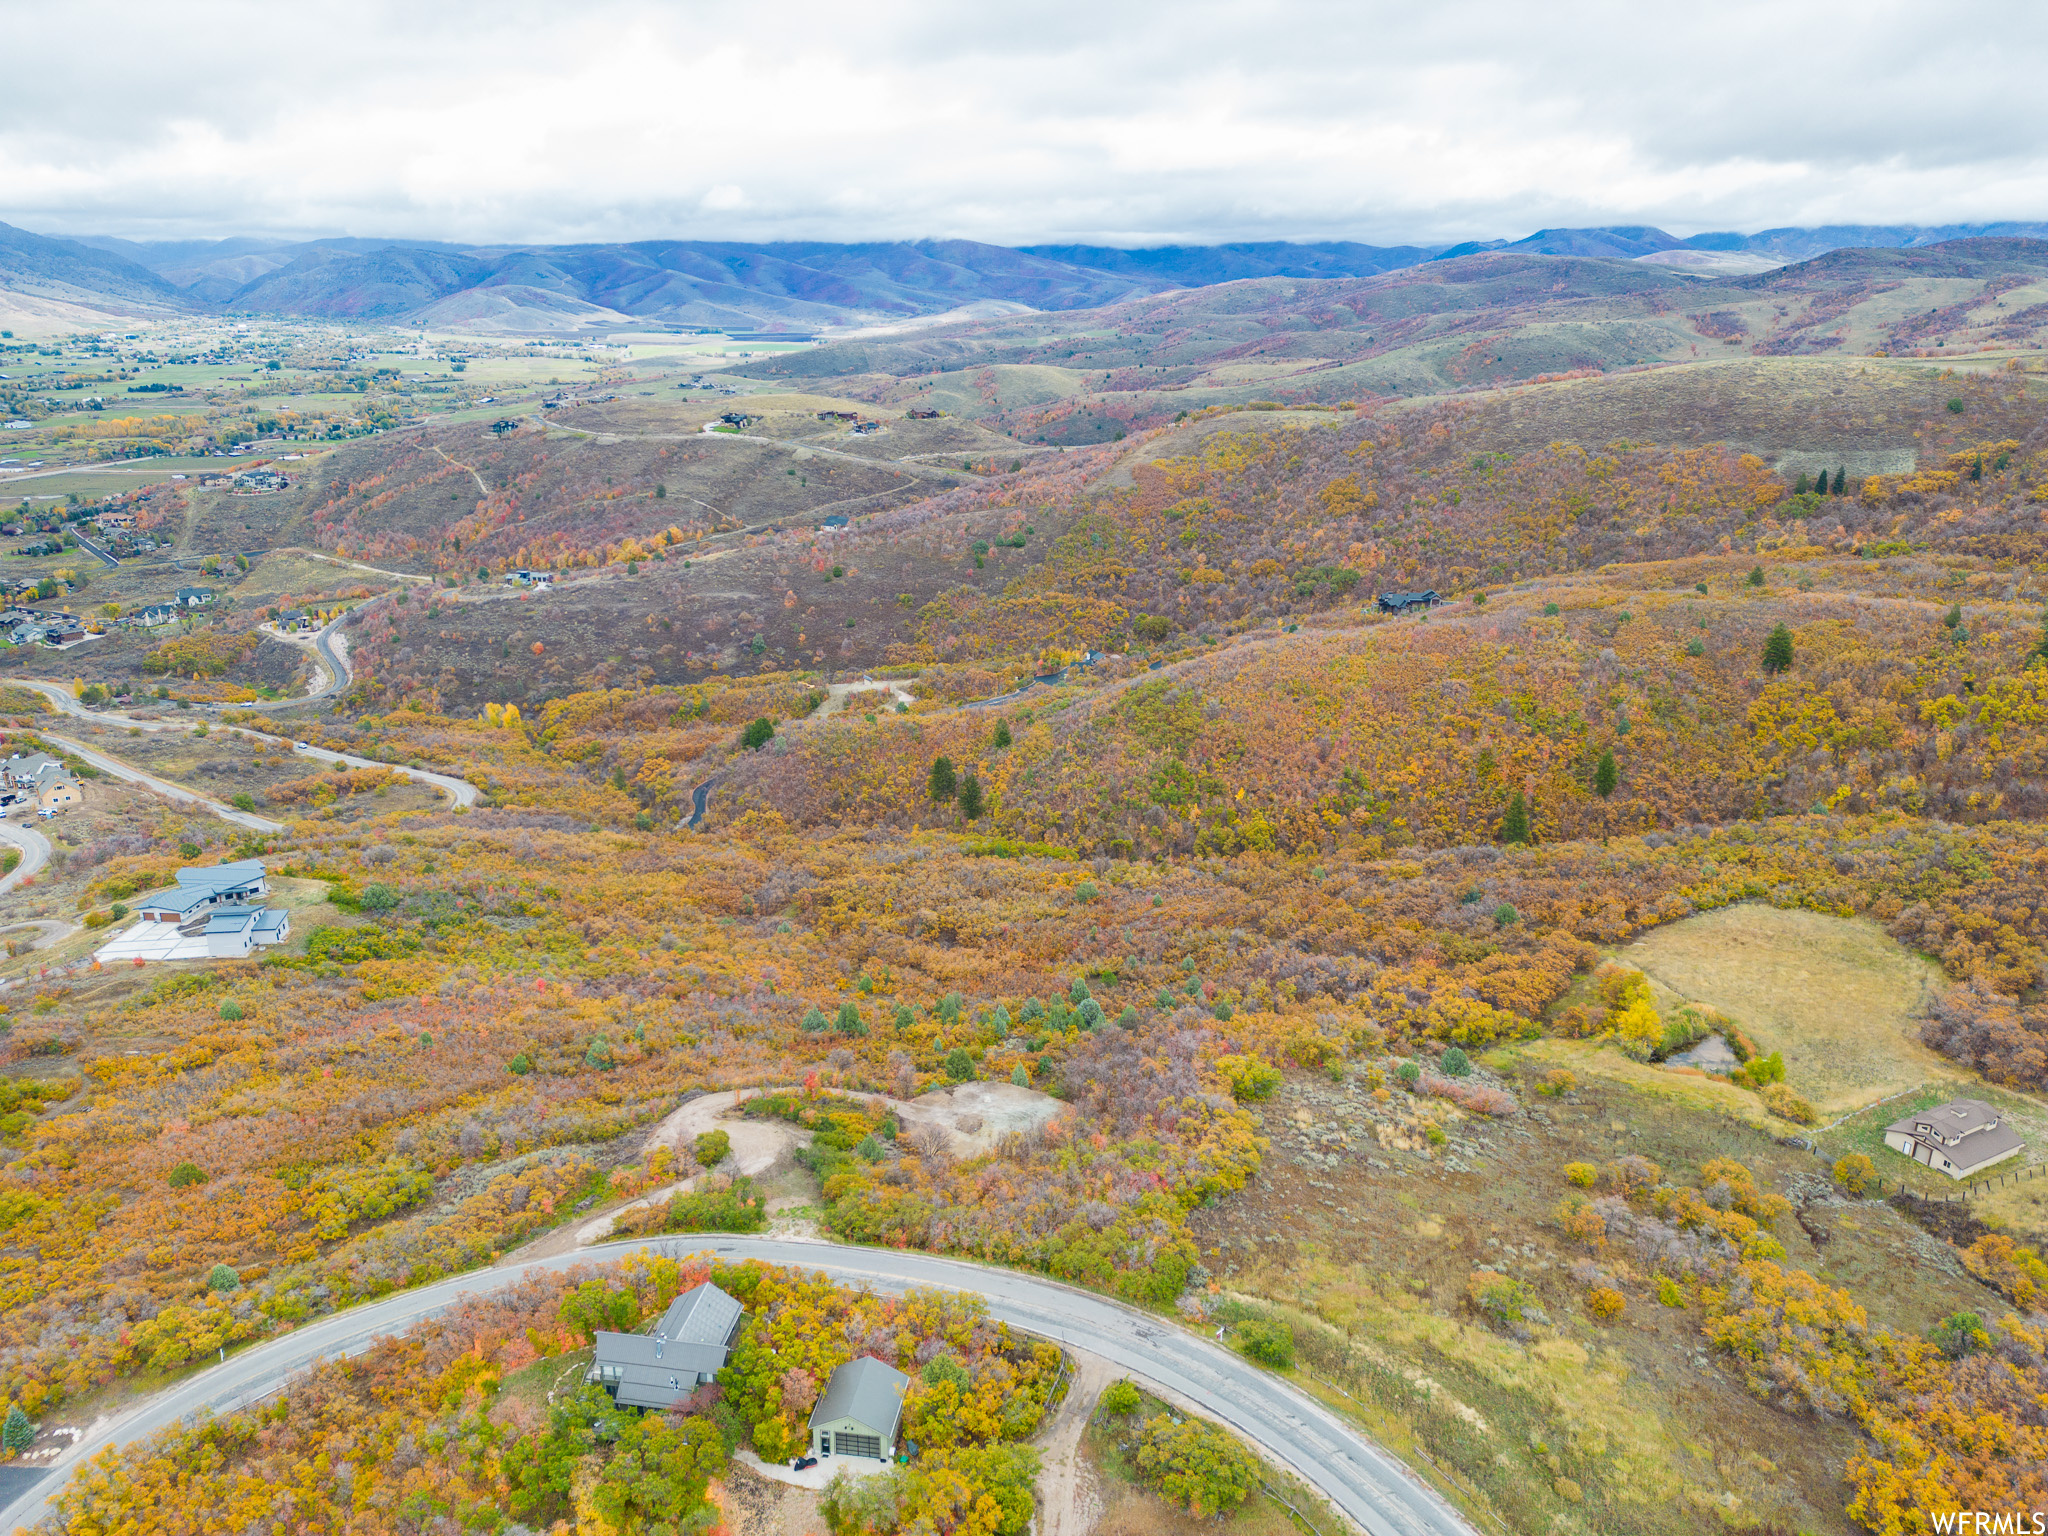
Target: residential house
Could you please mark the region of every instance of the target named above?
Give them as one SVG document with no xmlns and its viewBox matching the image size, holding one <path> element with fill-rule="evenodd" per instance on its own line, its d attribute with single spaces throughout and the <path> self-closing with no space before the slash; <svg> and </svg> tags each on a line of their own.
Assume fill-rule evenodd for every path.
<svg viewBox="0 0 2048 1536">
<path fill-rule="evenodd" d="M 295 609 L 280 615 L 276 622 L 279 628 L 288 633 L 300 633 L 317 626 L 316 620 L 303 609 Z"/>
<path fill-rule="evenodd" d="M 134 511 L 110 509 L 97 514 L 95 520 L 101 528 L 109 530 L 130 528 L 134 526 L 135 516 Z"/>
<path fill-rule="evenodd" d="M 178 588 L 175 594 L 175 600 L 178 605 L 185 608 L 194 608 L 211 604 L 216 596 L 213 589 L 201 587 Z"/>
<path fill-rule="evenodd" d="M 171 603 L 158 603 L 146 605 L 127 616 L 133 627 L 152 628 L 177 621 L 181 610 L 178 605 Z"/>
<path fill-rule="evenodd" d="M 835 1371 L 807 1421 L 813 1455 L 821 1457 L 837 1455 L 886 1460 L 892 1459 L 910 1377 L 871 1356 L 842 1363 Z"/>
<path fill-rule="evenodd" d="M 819 523 L 820 530 L 834 530 L 847 528 L 850 524 L 850 518 L 842 514 L 836 514 L 825 518 Z"/>
<path fill-rule="evenodd" d="M 2016 1131 L 2004 1124 L 2000 1113 L 1981 1100 L 1959 1099 L 1910 1114 L 1886 1127 L 1885 1142 L 1890 1148 L 1958 1180 L 1972 1176 L 2019 1153 L 2026 1145 Z"/>
<path fill-rule="evenodd" d="M 42 620 L 38 618 L 10 620 L 5 632 L 10 643 L 16 646 L 41 644 L 46 634 L 46 628 Z"/>
<path fill-rule="evenodd" d="M 207 916 L 203 932 L 208 956 L 214 958 L 240 958 L 257 946 L 284 942 L 290 936 L 289 914 L 281 909 L 253 908 L 240 905 L 227 905 L 215 908 Z"/>
<path fill-rule="evenodd" d="M 879 422 L 860 422 L 852 428 L 852 435 L 872 435 L 884 430 Z"/>
<path fill-rule="evenodd" d="M 74 776 L 62 762 L 46 753 L 13 754 L 0 763 L 0 804 L 30 803 L 38 810 L 55 810 L 81 803 L 82 796 Z"/>
<path fill-rule="evenodd" d="M 136 906 L 144 922 L 181 923 L 217 907 L 245 905 L 251 898 L 265 896 L 269 891 L 264 864 L 257 860 L 243 860 L 212 866 L 188 866 L 177 869 L 175 884 L 151 894 Z"/>
<path fill-rule="evenodd" d="M 666 1409 L 712 1381 L 725 1364 L 742 1326 L 743 1310 L 737 1299 L 707 1282 L 675 1298 L 650 1334 L 598 1331 L 595 1336 L 595 1356 L 585 1381 L 600 1384 L 619 1406 Z"/>
<path fill-rule="evenodd" d="M 81 621 L 69 615 L 58 615 L 45 622 L 43 644 L 54 647 L 68 644 L 83 638 L 87 631 Z"/>
<path fill-rule="evenodd" d="M 921 420 L 936 419 L 940 417 L 942 413 L 938 409 L 922 408 L 914 408 L 905 413 L 908 419 Z"/>
</svg>

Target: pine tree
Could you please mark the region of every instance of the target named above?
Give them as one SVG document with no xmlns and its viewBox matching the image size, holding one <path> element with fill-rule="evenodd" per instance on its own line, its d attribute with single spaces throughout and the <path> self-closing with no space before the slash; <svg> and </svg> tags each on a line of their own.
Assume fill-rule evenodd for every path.
<svg viewBox="0 0 2048 1536">
<path fill-rule="evenodd" d="M 1832 491 L 1833 496 L 1842 496 L 1846 494 L 1846 476 L 1844 467 L 1838 466 L 1834 476 Z"/>
<path fill-rule="evenodd" d="M 1012 743 L 1012 734 L 1007 721 L 998 721 L 994 732 L 993 745 L 999 749 L 1009 747 Z"/>
<path fill-rule="evenodd" d="M 983 790 L 976 776 L 970 772 L 961 783 L 959 791 L 959 801 L 963 816 L 970 822 L 976 820 L 982 815 L 984 808 Z"/>
<path fill-rule="evenodd" d="M 1594 789 L 1603 799 L 1611 796 L 1618 784 L 1618 767 L 1613 751 L 1609 749 L 1603 753 L 1596 767 L 1594 781 Z"/>
<path fill-rule="evenodd" d="M 35 1434 L 35 1428 L 20 1404 L 14 1404 L 9 1407 L 5 1418 L 4 1427 L 0 1427 L 0 1443 L 6 1450 L 18 1453 L 25 1450 L 32 1444 Z"/>
<path fill-rule="evenodd" d="M 1761 665 L 1765 672 L 1774 675 L 1790 670 L 1794 663 L 1793 637 L 1788 627 L 1781 623 L 1775 627 L 1768 637 L 1762 652 Z"/>
<path fill-rule="evenodd" d="M 1524 793 L 1519 789 L 1514 792 L 1500 826 L 1499 832 L 1500 842 L 1511 844 L 1526 844 L 1530 839 L 1530 822 L 1528 802 Z"/>
<path fill-rule="evenodd" d="M 1795 485 L 1795 494 L 1804 495 L 1811 489 L 1811 482 L 1809 476 L 1803 471 L 1798 475 Z"/>
<path fill-rule="evenodd" d="M 947 757 L 941 756 L 935 759 L 929 774 L 929 794 L 934 801 L 947 801 L 955 798 L 957 783 L 954 767 Z"/>
<path fill-rule="evenodd" d="M 1763 588 L 1766 584 L 1766 578 L 1764 570 L 1761 565 L 1754 566 L 1747 579 L 1748 585 L 1754 588 Z"/>
</svg>

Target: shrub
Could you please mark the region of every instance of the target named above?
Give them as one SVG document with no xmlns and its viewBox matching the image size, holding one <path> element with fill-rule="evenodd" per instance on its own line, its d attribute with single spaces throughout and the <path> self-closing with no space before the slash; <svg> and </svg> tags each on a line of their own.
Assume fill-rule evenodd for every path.
<svg viewBox="0 0 2048 1536">
<path fill-rule="evenodd" d="M 1530 1287 L 1505 1275 L 1490 1271 L 1478 1271 L 1469 1277 L 1466 1287 L 1467 1300 L 1477 1310 L 1496 1323 L 1519 1322 L 1535 1303 L 1535 1296 Z"/>
<path fill-rule="evenodd" d="M 1929 1331 L 1928 1339 L 1953 1361 L 1990 1348 L 1991 1338 L 1980 1316 L 1974 1312 L 1958 1311 L 1944 1318 Z"/>
<path fill-rule="evenodd" d="M 802 1016 L 801 1027 L 806 1033 L 821 1033 L 827 1028 L 827 1019 L 820 1009 L 814 1005 Z"/>
<path fill-rule="evenodd" d="M 1676 1308 L 1685 1306 L 1685 1299 L 1682 1289 L 1674 1278 L 1668 1275 L 1658 1275 L 1656 1283 L 1657 1296 L 1660 1303 L 1668 1307 Z"/>
<path fill-rule="evenodd" d="M 173 1188 L 185 1188 L 208 1183 L 208 1176 L 202 1168 L 190 1161 L 181 1161 L 172 1168 L 167 1177 L 167 1183 Z"/>
<path fill-rule="evenodd" d="M 228 1292 L 237 1289 L 240 1284 L 240 1277 L 235 1269 L 224 1263 L 217 1263 L 209 1272 L 206 1282 L 210 1290 L 217 1292 Z"/>
<path fill-rule="evenodd" d="M 508 1064 L 508 1070 L 515 1075 L 527 1075 L 533 1070 L 531 1061 L 524 1052 L 515 1055 Z"/>
<path fill-rule="evenodd" d="M 400 903 L 400 894 L 393 886 L 380 882 L 374 882 L 364 888 L 359 898 L 359 905 L 362 911 L 374 912 L 389 911 Z"/>
<path fill-rule="evenodd" d="M 1763 1102 L 1772 1115 L 1800 1125 L 1811 1125 L 1817 1122 L 1818 1116 L 1812 1105 L 1783 1082 L 1767 1084 L 1762 1091 Z"/>
<path fill-rule="evenodd" d="M 1440 1062 L 1441 1070 L 1449 1076 L 1460 1078 L 1469 1076 L 1472 1070 L 1469 1058 L 1463 1048 L 1452 1046 L 1444 1052 Z"/>
<path fill-rule="evenodd" d="M 1547 1096 L 1558 1096 L 1575 1089 L 1577 1085 L 1575 1076 L 1568 1069 L 1556 1068 L 1546 1073 L 1545 1078 L 1538 1091 Z"/>
<path fill-rule="evenodd" d="M 1404 1061 L 1397 1067 L 1395 1075 L 1402 1084 L 1411 1090 L 1415 1089 L 1421 1081 L 1421 1070 L 1419 1065 L 1412 1061 Z"/>
<path fill-rule="evenodd" d="M 729 1156 L 731 1148 L 729 1133 L 721 1129 L 715 1129 L 699 1134 L 693 1145 L 693 1151 L 697 1161 L 702 1167 L 711 1168 Z"/>
<path fill-rule="evenodd" d="M 1237 1507 L 1260 1485 L 1260 1468 L 1255 1458 L 1223 1429 L 1204 1420 L 1189 1418 L 1177 1424 L 1163 1414 L 1146 1423 L 1136 1454 L 1138 1471 L 1167 1497 L 1183 1505 L 1203 1519 Z"/>
<path fill-rule="evenodd" d="M 759 749 L 767 744 L 775 735 L 774 725 L 767 717 L 760 717 L 749 723 L 743 730 L 740 740 L 742 748 L 750 751 Z"/>
<path fill-rule="evenodd" d="M 247 812 L 253 812 L 255 808 L 254 796 L 247 792 L 241 792 L 232 796 L 230 803 L 235 809 Z"/>
<path fill-rule="evenodd" d="M 948 1078 L 954 1082 L 965 1082 L 973 1079 L 975 1075 L 974 1061 L 966 1049 L 955 1046 L 944 1059 L 944 1069 Z"/>
<path fill-rule="evenodd" d="M 1832 1169 L 1834 1180 L 1849 1194 L 1860 1197 L 1865 1194 L 1875 1176 L 1875 1170 L 1871 1159 L 1864 1153 L 1851 1153 L 1837 1160 Z"/>
<path fill-rule="evenodd" d="M 1585 1304 L 1588 1313 L 1598 1321 L 1609 1322 L 1620 1316 L 1625 1306 L 1625 1297 L 1618 1290 L 1608 1286 L 1596 1286 L 1588 1291 Z"/>
<path fill-rule="evenodd" d="M 766 1228 L 765 1199 L 756 1193 L 750 1179 L 739 1178 L 728 1189 L 676 1195 L 668 1208 L 665 1230 L 689 1232 L 698 1231 L 754 1232 Z"/>
<path fill-rule="evenodd" d="M 1249 1358 L 1276 1369 L 1291 1369 L 1295 1362 L 1296 1342 L 1292 1329 L 1281 1321 L 1253 1319 L 1242 1322 L 1236 1328 L 1235 1346 Z"/>
<path fill-rule="evenodd" d="M 1141 1405 L 1141 1395 L 1138 1388 L 1128 1378 L 1112 1383 L 1104 1392 L 1101 1399 L 1101 1407 L 1110 1414 L 1126 1415 L 1137 1411 Z"/>
<path fill-rule="evenodd" d="M 1565 1165 L 1564 1172 L 1569 1182 L 1583 1188 L 1590 1188 L 1597 1182 L 1598 1171 L 1595 1165 L 1583 1162 L 1573 1162 Z"/>
<path fill-rule="evenodd" d="M 232 998 L 221 1003 L 219 1010 L 219 1017 L 224 1020 L 233 1021 L 241 1020 L 244 1016 L 241 1006 Z"/>
<path fill-rule="evenodd" d="M 1217 1069 L 1233 1098 L 1242 1103 L 1266 1099 L 1278 1088 L 1283 1080 L 1281 1072 L 1258 1057 L 1246 1055 L 1227 1055 L 1217 1059 Z"/>
</svg>

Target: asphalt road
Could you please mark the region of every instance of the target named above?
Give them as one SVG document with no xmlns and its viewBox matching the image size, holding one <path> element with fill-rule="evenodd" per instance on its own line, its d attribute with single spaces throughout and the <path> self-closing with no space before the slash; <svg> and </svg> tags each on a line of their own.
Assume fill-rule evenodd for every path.
<svg viewBox="0 0 2048 1536">
<path fill-rule="evenodd" d="M 49 739 L 65 746 L 96 766 L 128 781 L 145 784 L 181 802 L 200 805 L 231 822 L 258 831 L 281 831 L 282 825 L 227 806 L 134 768 L 103 752 L 61 736 L 42 731 Z M 453 805 L 473 806 L 480 795 L 475 785 L 453 776 L 304 745 L 288 738 L 234 725 L 246 735 L 281 744 L 289 741 L 297 753 L 316 760 L 361 768 L 379 768 L 429 784 L 449 795 Z M 20 685 L 36 690 L 50 700 L 60 712 L 78 718 L 154 731 L 190 729 L 184 722 L 141 720 L 117 712 L 88 709 L 63 687 L 39 680 L 21 680 Z M 337 657 L 336 667 L 346 665 Z"/>
<path fill-rule="evenodd" d="M 224 1413 L 267 1397 L 315 1360 L 360 1354 L 376 1340 L 438 1315 L 463 1296 L 502 1289 L 533 1273 L 617 1260 L 635 1251 L 710 1252 L 734 1260 L 752 1258 L 811 1268 L 885 1292 L 935 1286 L 982 1294 L 994 1318 L 1096 1355 L 1149 1386 L 1194 1405 L 1237 1430 L 1322 1493 L 1371 1536 L 1476 1536 L 1462 1516 L 1399 1463 L 1310 1397 L 1217 1344 L 1165 1320 L 1039 1277 L 916 1253 L 708 1234 L 698 1237 L 610 1243 L 458 1277 L 335 1314 L 238 1354 L 145 1401 L 116 1422 L 87 1435 L 49 1477 L 0 1511 L 0 1532 L 39 1521 L 73 1470 L 110 1445 L 126 1445 L 202 1410 Z"/>
<path fill-rule="evenodd" d="M 229 822 L 257 832 L 276 832 L 284 830 L 283 824 L 234 808 L 135 767 L 79 741 L 49 732 L 40 732 L 43 738 L 66 748 L 91 765 L 110 775 L 151 789 L 177 802 L 205 809 Z"/>
<path fill-rule="evenodd" d="M 21 849 L 22 857 L 16 868 L 0 880 L 0 895 L 11 890 L 44 867 L 50 855 L 51 845 L 46 836 L 34 827 L 0 821 L 0 839 Z"/>
</svg>

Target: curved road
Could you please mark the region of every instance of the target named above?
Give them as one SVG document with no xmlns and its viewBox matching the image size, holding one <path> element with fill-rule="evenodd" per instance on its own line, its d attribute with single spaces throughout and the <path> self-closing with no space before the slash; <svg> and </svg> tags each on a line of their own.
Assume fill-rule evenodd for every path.
<svg viewBox="0 0 2048 1536">
<path fill-rule="evenodd" d="M 0 879 L 0 895 L 11 890 L 45 866 L 51 853 L 51 845 L 46 836 L 32 826 L 19 826 L 0 819 L 0 839 L 21 849 L 22 857 L 16 868 Z"/>
<path fill-rule="evenodd" d="M 455 806 L 474 806 L 480 794 L 475 784 L 453 776 L 306 745 L 295 740 L 233 724 L 246 735 L 279 744 L 289 743 L 295 752 L 317 760 L 360 768 L 379 768 L 432 785 L 448 795 Z M 48 732 L 40 732 L 104 770 L 131 782 L 143 783 L 180 801 L 203 805 L 229 821 L 259 831 L 283 831 L 282 825 L 225 806 L 131 767 L 101 751 Z M 40 680 L 21 680 L 20 684 L 48 697 L 62 715 L 133 727 L 149 731 L 190 729 L 183 722 L 142 720 L 115 712 L 86 709 L 67 689 Z"/>
<path fill-rule="evenodd" d="M 1314 1487 L 1372 1536 L 1475 1536 L 1461 1515 L 1404 1467 L 1314 1399 L 1209 1340 L 1159 1317 L 1035 1276 L 916 1253 L 806 1242 L 705 1234 L 683 1238 L 621 1241 L 457 1277 L 335 1314 L 237 1354 L 142 1403 L 118 1421 L 84 1436 L 54 1473 L 0 1512 L 0 1532 L 40 1520 L 72 1470 L 109 1446 L 124 1445 L 203 1410 L 224 1413 L 268 1396 L 317 1359 L 360 1354 L 376 1340 L 436 1317 L 463 1296 L 495 1292 L 532 1274 L 618 1260 L 633 1252 L 706 1253 L 733 1260 L 754 1258 L 817 1270 L 888 1293 L 932 1285 L 981 1295 L 996 1319 L 1102 1357 L 1132 1376 L 1198 1407 L 1244 1434 Z"/>
</svg>

